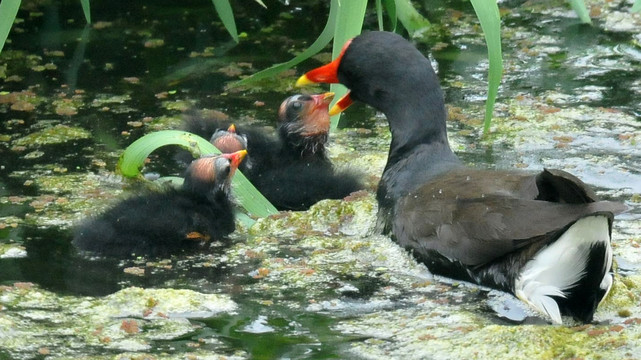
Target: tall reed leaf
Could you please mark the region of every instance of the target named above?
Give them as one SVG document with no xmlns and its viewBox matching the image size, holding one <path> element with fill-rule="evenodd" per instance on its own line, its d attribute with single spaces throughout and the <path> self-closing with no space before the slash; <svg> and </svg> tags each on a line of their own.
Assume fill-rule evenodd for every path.
<svg viewBox="0 0 641 360">
<path fill-rule="evenodd" d="M 238 42 L 239 40 L 237 29 L 234 16 L 229 0 L 212 0 L 216 11 L 226 29 L 235 42 Z"/>
<path fill-rule="evenodd" d="M 636 0 L 630 11 L 633 12 L 640 12 L 641 10 L 641 0 Z"/>
<path fill-rule="evenodd" d="M 430 26 L 430 22 L 420 14 L 417 11 L 409 0 L 395 0 L 395 4 L 396 12 L 398 19 L 411 36 L 412 36 L 418 31 L 425 28 Z"/>
<path fill-rule="evenodd" d="M 367 6 L 367 0 L 352 0 L 339 2 L 340 8 L 337 15 L 334 32 L 334 40 L 332 54 L 332 58 L 336 58 L 340 53 L 345 42 L 361 33 L 363 23 Z M 336 94 L 335 98 L 333 102 L 334 103 L 347 93 L 347 89 L 342 85 L 338 84 L 330 84 L 330 90 Z M 336 129 L 340 118 L 340 114 L 331 117 L 331 130 Z M 332 9 L 336 4 L 332 0 Z"/>
<path fill-rule="evenodd" d="M 383 9 L 381 1 L 383 0 L 376 0 L 376 4 L 377 20 L 379 32 L 384 30 L 383 19 Z"/>
<path fill-rule="evenodd" d="M 584 0 L 569 0 L 571 6 L 581 21 L 582 23 L 591 24 L 591 19 L 589 15 L 589 13 L 586 7 L 585 2 Z"/>
<path fill-rule="evenodd" d="M 336 20 L 339 0 L 332 0 L 329 14 L 327 22 L 321 33 L 311 46 L 292 59 L 286 62 L 274 65 L 264 70 L 258 72 L 248 77 L 233 83 L 228 85 L 231 87 L 247 84 L 262 79 L 272 77 L 279 73 L 296 65 L 318 53 L 330 42 L 334 34 Z"/>
<path fill-rule="evenodd" d="M 497 4 L 495 0 L 470 0 L 473 6 L 479 20 L 484 33 L 488 50 L 489 65 L 488 86 L 484 124 L 484 134 L 488 134 L 493 114 L 493 110 L 499 86 L 501 81 L 503 68 L 502 59 L 501 39 L 500 28 L 500 18 Z"/>
<path fill-rule="evenodd" d="M 15 20 L 21 1 L 19 0 L 2 0 L 0 3 L 0 53 L 3 48 L 11 28 Z"/>
<path fill-rule="evenodd" d="M 89 0 L 80 0 L 85 18 L 87 23 L 91 24 L 90 2 Z"/>
<path fill-rule="evenodd" d="M 208 141 L 194 134 L 182 131 L 172 130 L 165 130 L 148 134 L 140 138 L 130 145 L 129 145 L 121 156 L 118 163 L 118 170 L 123 176 L 132 177 L 138 176 L 146 158 L 155 150 L 163 146 L 170 145 L 178 145 L 188 150 L 193 154 L 197 155 L 206 154 L 220 154 L 220 151 L 216 148 Z M 232 180 L 232 184 L 234 187 L 234 195 L 240 205 L 252 216 L 263 217 L 278 213 L 274 206 L 251 184 L 241 172 L 237 171 Z"/>
<path fill-rule="evenodd" d="M 397 27 L 396 3 L 396 1 L 394 0 L 383 0 L 383 4 L 386 10 L 391 22 L 391 26 L 387 29 L 390 31 L 395 32 Z"/>
</svg>

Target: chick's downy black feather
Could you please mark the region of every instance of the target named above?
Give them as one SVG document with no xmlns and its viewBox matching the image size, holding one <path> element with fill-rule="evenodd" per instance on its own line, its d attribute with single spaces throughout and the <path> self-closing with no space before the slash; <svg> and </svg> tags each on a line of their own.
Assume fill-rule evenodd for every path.
<svg viewBox="0 0 641 360">
<path fill-rule="evenodd" d="M 180 189 L 168 188 L 161 192 L 148 192 L 123 200 L 105 212 L 84 222 L 76 228 L 73 243 L 79 249 L 107 256 L 124 257 L 135 255 L 166 256 L 179 252 L 200 249 L 210 241 L 222 238 L 235 230 L 232 203 L 229 197 L 229 181 L 244 154 L 244 149 L 242 152 L 213 157 L 204 157 L 193 161 L 186 172 L 185 181 Z"/>
</svg>

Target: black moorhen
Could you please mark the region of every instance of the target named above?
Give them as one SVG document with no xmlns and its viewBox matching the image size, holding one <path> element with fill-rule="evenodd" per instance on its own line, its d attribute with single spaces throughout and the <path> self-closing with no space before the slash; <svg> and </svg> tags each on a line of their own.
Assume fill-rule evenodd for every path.
<svg viewBox="0 0 641 360">
<path fill-rule="evenodd" d="M 328 109 L 334 93 L 326 93 L 315 95 L 295 95 L 288 98 L 280 105 L 279 112 L 278 138 L 268 137 L 256 128 L 228 127 L 228 120 L 221 118 L 203 118 L 191 115 L 185 119 L 183 129 L 206 138 L 213 134 L 210 141 L 219 148 L 219 145 L 246 148 L 250 154 L 241 169 L 243 173 L 262 194 L 279 210 L 306 210 L 321 199 L 340 199 L 364 187 L 356 173 L 349 171 L 335 169 L 328 157 L 326 146 L 330 124 Z"/>
<path fill-rule="evenodd" d="M 582 322 L 590 322 L 598 305 L 610 289 L 613 281 L 612 267 L 611 231 L 614 214 L 625 210 L 624 204 L 598 200 L 594 192 L 578 178 L 564 171 L 546 169 L 537 173 L 477 170 L 465 167 L 449 147 L 446 130 L 446 113 L 443 96 L 437 77 L 429 61 L 414 46 L 397 34 L 385 32 L 367 32 L 347 42 L 337 59 L 302 76 L 296 85 L 314 82 L 344 84 L 350 91 L 329 113 L 341 112 L 354 100 L 369 104 L 386 115 L 392 136 L 388 159 L 377 192 L 380 225 L 401 245 L 407 248 L 434 273 L 469 281 L 511 292 L 557 323 L 562 323 L 561 315 L 569 315 Z"/>
<path fill-rule="evenodd" d="M 233 206 L 229 197 L 230 181 L 235 171 L 248 151 L 242 150 L 235 153 L 204 157 L 194 160 L 186 170 L 184 183 L 180 189 L 170 188 L 163 192 L 154 192 L 126 199 L 99 216 L 86 222 L 75 229 L 73 244 L 81 250 L 93 252 L 106 256 L 125 257 L 133 255 L 166 256 L 181 251 L 198 249 L 212 239 L 220 239 L 235 230 Z"/>
</svg>

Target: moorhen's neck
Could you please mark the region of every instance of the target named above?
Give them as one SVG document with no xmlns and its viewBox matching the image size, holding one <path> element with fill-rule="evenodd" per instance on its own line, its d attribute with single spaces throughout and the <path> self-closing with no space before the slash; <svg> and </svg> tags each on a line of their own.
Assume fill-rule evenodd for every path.
<svg viewBox="0 0 641 360">
<path fill-rule="evenodd" d="M 388 120 L 392 138 L 387 168 L 399 161 L 407 158 L 409 153 L 421 149 L 428 151 L 431 146 L 439 153 L 435 161 L 441 158 L 447 162 L 454 161 L 456 157 L 449 147 L 446 129 L 446 121 L 447 117 L 443 95 L 438 78 L 428 59 L 415 47 L 397 34 L 382 32 L 367 32 L 355 38 L 345 49 L 338 68 L 338 80 L 350 89 L 353 100 L 362 101 L 384 113 Z M 427 164 L 415 165 L 418 166 L 430 166 Z M 415 164 L 407 164 L 410 168 Z"/>
<path fill-rule="evenodd" d="M 418 90 L 417 86 L 410 90 L 401 89 L 395 93 L 404 94 L 403 98 L 395 99 L 389 102 L 379 104 L 378 109 L 384 112 L 388 120 L 392 138 L 388 158 L 377 192 L 377 199 L 379 203 L 379 218 L 385 232 L 389 231 L 393 215 L 394 208 L 398 200 L 410 193 L 418 186 L 447 171 L 463 165 L 450 148 L 446 130 L 446 113 L 440 88 L 423 86 Z"/>
<path fill-rule="evenodd" d="M 450 149 L 446 129 L 446 112 L 440 88 L 430 88 L 422 85 L 419 89 L 415 87 L 398 93 L 403 94 L 403 98 L 397 99 L 389 104 L 381 107 L 388 120 L 392 138 L 387 167 L 403 158 L 411 151 L 416 150 L 418 146 L 427 147 L 433 147 L 435 152 L 440 152 L 439 156 L 444 156 L 443 160 L 450 161 L 456 157 Z"/>
<path fill-rule="evenodd" d="M 339 68 L 339 80 L 349 88 L 353 99 L 367 103 L 386 115 L 392 136 L 388 159 L 382 176 L 377 195 L 381 210 L 389 212 L 395 205 L 396 201 L 439 174 L 461 166 L 461 162 L 452 151 L 449 145 L 446 127 L 447 114 L 443 95 L 438 78 L 428 59 L 413 46 L 396 34 L 386 33 L 367 33 L 354 39 L 345 52 Z"/>
</svg>

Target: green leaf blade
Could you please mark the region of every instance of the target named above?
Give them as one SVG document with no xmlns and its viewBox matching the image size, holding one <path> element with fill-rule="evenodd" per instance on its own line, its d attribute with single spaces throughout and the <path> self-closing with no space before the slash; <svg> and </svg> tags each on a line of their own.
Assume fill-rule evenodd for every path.
<svg viewBox="0 0 641 360">
<path fill-rule="evenodd" d="M 397 21 L 396 4 L 395 0 L 383 0 L 383 4 L 386 10 L 391 22 L 391 26 L 388 30 L 392 32 L 395 32 L 397 28 Z"/>
<path fill-rule="evenodd" d="M 334 30 L 334 40 L 332 54 L 333 59 L 337 57 L 342 49 L 345 42 L 361 33 L 367 5 L 367 0 L 352 0 L 339 2 L 332 0 L 332 9 L 335 5 L 339 7 Z M 347 89 L 342 85 L 338 84 L 330 84 L 330 90 L 336 94 L 333 103 L 347 93 Z M 337 129 L 341 114 L 331 117 L 331 130 Z"/>
<path fill-rule="evenodd" d="M 488 50 L 489 65 L 488 84 L 488 93 L 487 97 L 484 124 L 484 134 L 488 134 L 492 118 L 494 106 L 502 76 L 503 69 L 500 26 L 500 17 L 497 3 L 493 0 L 470 0 L 476 13 L 484 33 Z"/>
<path fill-rule="evenodd" d="M 90 24 L 91 24 L 90 2 L 89 0 L 88 0 L 80 0 L 85 18 L 87 23 Z"/>
<path fill-rule="evenodd" d="M 292 59 L 286 62 L 274 65 L 266 69 L 260 71 L 246 78 L 229 84 L 230 88 L 247 84 L 252 82 L 271 77 L 304 61 L 321 51 L 333 38 L 336 19 L 338 10 L 338 6 L 333 5 L 338 4 L 338 0 L 332 0 L 332 4 L 330 10 L 327 22 L 321 33 L 315 41 L 308 48 Z"/>
<path fill-rule="evenodd" d="M 0 3 L 0 53 L 3 48 L 11 28 L 15 20 L 16 16 L 20 6 L 21 0 L 2 0 Z"/>
<path fill-rule="evenodd" d="M 430 26 L 432 24 L 425 18 L 415 9 L 410 0 L 395 0 L 396 15 L 403 26 L 409 32 L 410 36 L 414 36 L 416 32 L 420 30 Z"/>
<path fill-rule="evenodd" d="M 591 24 L 591 19 L 589 15 L 589 12 L 586 7 L 584 0 L 569 0 L 571 6 L 581 21 L 583 23 L 587 24 Z"/>
<path fill-rule="evenodd" d="M 379 31 L 384 31 L 383 16 L 383 9 L 381 1 L 383 0 L 376 0 L 376 7 L 377 19 L 378 27 Z"/>
<path fill-rule="evenodd" d="M 239 42 L 239 38 L 235 21 L 234 15 L 229 0 L 212 0 L 215 9 L 218 15 L 226 29 L 235 42 Z"/>
</svg>

